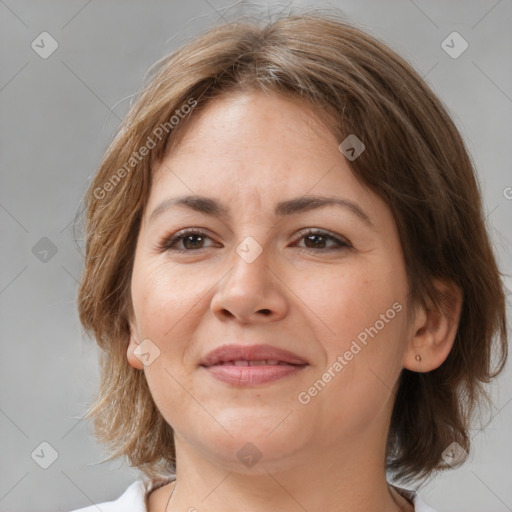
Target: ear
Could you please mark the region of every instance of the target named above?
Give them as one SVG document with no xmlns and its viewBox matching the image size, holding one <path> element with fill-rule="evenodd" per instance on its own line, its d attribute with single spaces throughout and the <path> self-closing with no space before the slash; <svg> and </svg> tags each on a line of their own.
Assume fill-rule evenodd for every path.
<svg viewBox="0 0 512 512">
<path fill-rule="evenodd" d="M 463 294 L 461 290 L 455 283 L 442 281 L 434 278 L 433 283 L 436 289 L 440 291 L 444 299 L 439 310 L 432 304 L 422 305 L 417 306 L 415 313 L 409 341 L 404 358 L 404 367 L 414 372 L 428 372 L 437 368 L 446 360 L 453 346 L 458 329 L 463 299 Z"/>
<path fill-rule="evenodd" d="M 127 349 L 127 358 L 129 365 L 136 369 L 140 370 L 144 369 L 144 365 L 140 358 L 135 355 L 134 351 L 140 343 L 138 339 L 138 330 L 133 320 L 133 315 L 129 322 L 130 326 L 130 338 L 129 343 Z"/>
</svg>

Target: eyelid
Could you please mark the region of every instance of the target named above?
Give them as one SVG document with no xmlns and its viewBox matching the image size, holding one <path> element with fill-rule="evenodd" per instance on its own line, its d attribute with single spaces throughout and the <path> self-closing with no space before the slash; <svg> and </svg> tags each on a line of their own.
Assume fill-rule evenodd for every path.
<svg viewBox="0 0 512 512">
<path fill-rule="evenodd" d="M 328 230 L 320 228 L 306 228 L 299 230 L 298 240 L 302 240 L 304 237 L 312 235 L 318 235 L 323 236 L 332 241 L 336 243 L 338 249 L 347 248 L 353 248 L 352 244 L 346 237 L 339 235 L 333 233 Z M 305 250 L 326 252 L 337 248 L 318 249 L 304 248 Z"/>
<path fill-rule="evenodd" d="M 189 253 L 198 252 L 209 247 L 201 247 L 197 249 L 177 249 L 173 247 L 188 235 L 198 235 L 213 240 L 213 236 L 210 236 L 209 231 L 205 228 L 196 228 L 195 227 L 182 229 L 171 235 L 166 236 L 158 243 L 156 248 L 160 252 L 164 252 L 171 251 L 179 253 Z M 301 249 L 307 252 L 328 252 L 337 250 L 354 248 L 352 244 L 346 237 L 335 234 L 325 229 L 308 227 L 310 228 L 304 228 L 298 231 L 298 237 L 295 237 L 295 243 L 303 239 L 308 236 L 315 235 L 323 236 L 327 239 L 335 243 L 335 247 L 319 248 L 315 248 L 301 247 Z"/>
<path fill-rule="evenodd" d="M 212 236 L 210 236 L 209 231 L 205 228 L 184 228 L 180 230 L 173 234 L 164 236 L 162 240 L 157 244 L 157 250 L 165 252 L 166 251 L 172 251 L 184 253 L 187 252 L 196 252 L 192 250 L 180 249 L 174 249 L 170 246 L 177 243 L 182 239 L 188 235 L 200 235 L 209 239 L 213 240 Z M 202 248 L 195 250 L 198 251 L 202 249 Z"/>
</svg>

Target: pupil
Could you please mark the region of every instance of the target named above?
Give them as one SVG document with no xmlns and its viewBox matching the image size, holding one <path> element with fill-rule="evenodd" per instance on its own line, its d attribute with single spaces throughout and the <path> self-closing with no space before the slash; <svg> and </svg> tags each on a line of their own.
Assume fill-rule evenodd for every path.
<svg viewBox="0 0 512 512">
<path fill-rule="evenodd" d="M 198 244 L 199 246 L 203 240 L 201 235 L 192 234 L 184 238 L 183 243 L 186 248 L 197 248 Z M 320 245 L 322 246 L 325 242 L 323 235 L 314 234 L 306 236 L 306 239 L 310 242 L 312 242 L 313 246 L 316 247 Z M 193 241 L 195 238 L 195 244 Z"/>
<path fill-rule="evenodd" d="M 192 239 L 197 238 L 199 239 L 199 243 L 201 243 L 202 239 L 201 235 L 197 235 L 193 234 L 192 235 L 188 235 L 183 241 L 186 248 L 190 248 L 190 245 L 187 243 Z M 192 242 L 192 248 L 197 247 L 197 244 L 193 244 Z"/>
<path fill-rule="evenodd" d="M 312 235 L 308 235 L 306 240 L 313 241 L 314 238 L 317 238 L 317 242 L 318 242 L 318 238 L 323 238 L 323 235 L 314 234 Z M 320 240 L 320 244 L 324 243 L 326 241 L 324 240 Z M 318 246 L 318 243 L 314 244 L 316 246 Z"/>
</svg>

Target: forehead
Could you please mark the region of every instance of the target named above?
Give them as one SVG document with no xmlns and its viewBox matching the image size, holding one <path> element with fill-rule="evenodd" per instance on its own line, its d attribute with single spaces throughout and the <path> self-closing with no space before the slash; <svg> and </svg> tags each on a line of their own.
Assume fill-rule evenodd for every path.
<svg viewBox="0 0 512 512">
<path fill-rule="evenodd" d="M 193 110 L 192 121 L 195 125 L 195 130 L 202 134 L 203 130 L 216 132 L 219 127 L 225 130 L 232 128 L 238 130 L 253 127 L 257 124 L 280 123 L 288 124 L 291 131 L 308 126 L 313 130 L 321 126 L 325 128 L 325 122 L 334 120 L 334 114 L 319 106 L 315 105 L 293 93 L 288 93 L 272 91 L 235 89 L 226 93 L 221 94 L 209 100 L 205 104 Z M 209 124 L 214 118 L 217 124 L 213 127 Z M 190 137 L 190 130 L 185 131 Z M 189 139 L 188 143 L 192 142 L 189 137 L 184 137 Z"/>
<path fill-rule="evenodd" d="M 312 175 L 325 172 L 336 163 L 344 162 L 338 150 L 339 139 L 328 129 L 326 119 L 313 106 L 297 97 L 259 91 L 239 91 L 211 99 L 201 110 L 195 109 L 193 116 L 179 132 L 169 152 L 154 169 L 153 178 L 157 184 L 168 179 L 173 170 L 192 179 L 214 181 L 220 186 L 223 180 L 231 181 L 234 174 L 240 174 L 240 181 L 253 180 L 255 172 L 259 182 L 284 180 L 292 174 L 295 182 L 301 182 L 305 175 Z"/>
<path fill-rule="evenodd" d="M 356 177 L 348 160 L 339 149 L 340 141 L 315 114 L 308 103 L 263 93 L 234 95 L 218 98 L 209 103 L 183 126 L 184 132 L 155 170 L 155 176 L 143 215 L 143 231 L 150 237 L 179 224 L 202 222 L 215 218 L 236 231 L 275 225 L 277 220 L 304 218 L 295 215 L 315 216 L 318 222 L 341 222 L 337 226 L 351 227 L 367 245 L 381 244 L 399 249 L 398 233 L 393 215 L 387 203 Z M 304 206 L 310 199 L 323 201 L 327 198 L 344 201 L 344 205 L 317 207 Z M 156 217 L 152 214 L 160 209 Z"/>
<path fill-rule="evenodd" d="M 256 91 L 236 93 L 218 97 L 210 101 L 187 122 L 171 150 L 155 169 L 148 210 L 153 210 L 157 204 L 171 196 L 195 195 L 213 197 L 235 209 L 251 205 L 274 211 L 277 203 L 287 199 L 308 195 L 327 195 L 353 199 L 366 204 L 366 208 L 373 209 L 376 197 L 356 179 L 347 161 L 339 149 L 339 141 L 323 118 L 312 105 L 300 99 L 279 94 Z"/>
</svg>

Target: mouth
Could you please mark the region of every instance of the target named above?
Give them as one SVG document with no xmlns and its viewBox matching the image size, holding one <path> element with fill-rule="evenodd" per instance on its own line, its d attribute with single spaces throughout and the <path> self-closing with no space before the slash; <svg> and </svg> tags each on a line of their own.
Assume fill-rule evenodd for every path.
<svg viewBox="0 0 512 512">
<path fill-rule="evenodd" d="M 308 365 L 307 361 L 293 352 L 268 345 L 253 345 L 249 346 L 235 345 L 223 345 L 207 354 L 201 361 L 199 366 L 205 369 L 214 378 L 231 385 L 240 386 L 253 386 L 276 381 L 296 374 Z"/>
<path fill-rule="evenodd" d="M 224 361 L 217 364 L 217 365 L 228 366 L 266 366 L 287 365 L 293 365 L 292 363 L 276 360 L 278 359 L 272 360 L 247 360 L 241 359 L 243 360 Z"/>
</svg>

